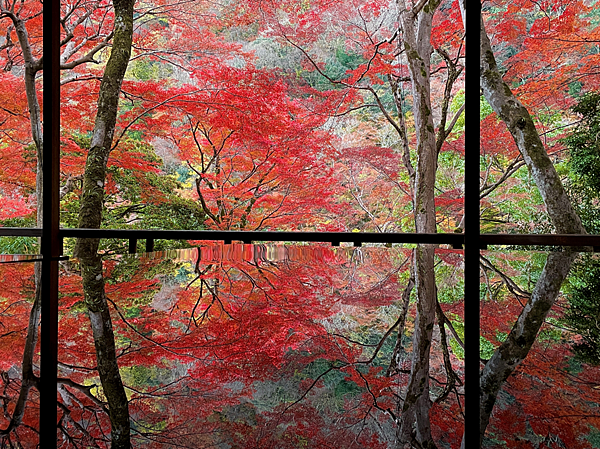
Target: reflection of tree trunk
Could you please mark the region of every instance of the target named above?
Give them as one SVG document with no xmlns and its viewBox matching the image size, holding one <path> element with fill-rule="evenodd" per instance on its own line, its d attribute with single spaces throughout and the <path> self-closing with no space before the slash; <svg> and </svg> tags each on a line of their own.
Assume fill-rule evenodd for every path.
<svg viewBox="0 0 600 449">
<path fill-rule="evenodd" d="M 415 278 L 418 298 L 417 305 L 417 314 L 413 339 L 411 371 L 410 378 L 402 411 L 402 418 L 398 436 L 400 447 L 404 444 L 416 444 L 417 447 L 430 448 L 436 447 L 432 440 L 429 413 L 431 406 L 431 402 L 429 394 L 429 371 L 430 351 L 436 311 L 436 289 L 434 271 L 434 245 L 419 245 L 416 251 L 415 262 Z"/>
<path fill-rule="evenodd" d="M 20 393 L 13 411 L 10 423 L 6 429 L 0 430 L 0 435 L 4 435 L 9 433 L 21 424 L 25 412 L 25 408 L 29 393 L 32 387 L 38 388 L 39 378 L 34 374 L 33 367 L 33 360 L 35 353 L 35 348 L 38 340 L 41 309 L 41 286 L 40 282 L 41 272 L 41 262 L 35 263 L 35 297 L 30 314 L 22 362 L 22 376 Z"/>
<path fill-rule="evenodd" d="M 539 330 L 559 293 L 562 284 L 569 272 L 572 264 L 578 253 L 569 251 L 550 253 L 540 277 L 529 300 L 514 325 L 506 340 L 494 353 L 483 369 L 480 380 L 480 400 L 481 404 L 480 433 L 480 440 L 482 439 L 499 391 L 506 380 L 520 363 L 524 360 L 535 340 Z"/>
<path fill-rule="evenodd" d="M 410 297 L 415 284 L 415 268 L 414 259 L 415 251 L 413 250 L 410 257 L 410 276 L 402 295 L 402 309 L 398 323 L 398 332 L 394 350 L 393 351 L 389 367 L 386 372 L 386 376 L 390 376 L 395 372 L 400 372 L 401 364 L 402 363 L 401 356 L 403 349 L 402 342 L 402 338 L 404 334 L 406 318 L 409 306 Z"/>
<path fill-rule="evenodd" d="M 85 302 L 87 307 L 95 344 L 98 371 L 105 396 L 109 405 L 109 412 L 111 423 L 111 429 L 112 449 L 123 448 L 130 449 L 130 428 L 128 402 L 121 379 L 116 357 L 113 329 L 108 305 L 105 293 L 104 280 L 102 273 L 102 261 L 100 256 L 96 254 L 81 260 L 81 267 Z"/>
<path fill-rule="evenodd" d="M 134 0 L 113 0 L 115 19 L 114 38 L 110 57 L 107 62 L 100 88 L 95 126 L 86 162 L 78 227 L 83 228 L 99 228 L 101 224 L 107 163 L 112 148 L 121 86 L 130 58 L 133 33 L 133 10 Z M 108 402 L 111 425 L 112 448 L 130 448 L 130 427 L 127 398 L 123 386 L 117 364 L 111 318 L 105 292 L 101 258 L 97 254 L 99 239 L 77 239 L 74 256 L 80 258 L 83 281 L 84 299 L 87 306 L 95 344 L 99 375 Z"/>
</svg>

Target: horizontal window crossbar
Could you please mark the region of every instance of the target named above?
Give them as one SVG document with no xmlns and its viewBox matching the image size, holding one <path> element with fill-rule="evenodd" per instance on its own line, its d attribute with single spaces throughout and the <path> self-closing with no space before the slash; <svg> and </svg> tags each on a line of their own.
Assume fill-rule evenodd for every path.
<svg viewBox="0 0 600 449">
<path fill-rule="evenodd" d="M 465 235 L 461 233 L 370 233 L 358 232 L 272 231 L 174 230 L 140 229 L 96 229 L 62 228 L 59 232 L 59 238 L 103 238 L 136 239 L 193 240 L 223 241 L 227 243 L 238 241 L 249 243 L 256 241 L 291 242 L 328 242 L 338 245 L 342 242 L 348 242 L 358 245 L 365 243 L 399 243 L 448 244 L 459 249 L 464 244 Z M 485 248 L 489 245 L 508 245 L 579 246 L 589 246 L 600 249 L 600 235 L 564 234 L 481 234 L 478 238 L 481 248 Z M 28 228 L 0 227 L 0 236 L 9 237 L 27 236 L 40 237 L 44 234 L 42 228 Z"/>
<path fill-rule="evenodd" d="M 201 240 L 224 241 L 228 243 L 235 241 L 250 243 L 255 241 L 292 242 L 328 242 L 336 244 L 343 242 L 350 242 L 355 244 L 366 243 L 421 243 L 462 245 L 464 241 L 464 234 L 455 234 L 433 233 L 428 234 L 406 233 L 376 233 L 293 231 L 232 231 L 210 230 L 150 230 L 90 229 L 61 229 L 59 235 L 65 237 L 112 238 L 132 239 Z"/>
<path fill-rule="evenodd" d="M 11 237 L 26 236 L 37 237 L 41 237 L 43 232 L 43 228 L 28 228 L 6 227 L 0 227 L 0 237 L 4 236 Z"/>
<path fill-rule="evenodd" d="M 479 238 L 480 244 L 484 248 L 488 245 L 521 245 L 525 246 L 532 245 L 555 246 L 592 246 L 596 252 L 600 249 L 600 235 L 574 234 L 481 234 Z"/>
</svg>

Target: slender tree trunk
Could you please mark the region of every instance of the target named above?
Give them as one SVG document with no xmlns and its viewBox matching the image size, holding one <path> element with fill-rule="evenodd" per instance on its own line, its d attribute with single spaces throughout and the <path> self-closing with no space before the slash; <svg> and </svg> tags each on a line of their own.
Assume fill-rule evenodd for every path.
<svg viewBox="0 0 600 449">
<path fill-rule="evenodd" d="M 413 107 L 417 137 L 417 161 L 414 179 L 414 210 L 416 233 L 436 233 L 434 190 L 437 165 L 436 137 L 433 121 L 430 93 L 430 60 L 432 48 L 430 39 L 433 15 L 440 1 L 432 0 L 419 11 L 415 11 L 402 2 L 398 3 L 403 43 L 408 63 L 412 87 Z M 413 339 L 413 351 L 410 376 L 397 435 L 397 447 L 403 447 L 407 445 L 426 448 L 435 448 L 431 433 L 429 414 L 431 406 L 429 391 L 429 371 L 430 351 L 436 311 L 436 289 L 434 271 L 434 245 L 419 245 L 416 250 L 415 261 L 415 280 L 417 296 L 417 314 Z"/>
<path fill-rule="evenodd" d="M 24 83 L 29 112 L 31 134 L 36 148 L 37 163 L 36 172 L 37 223 L 37 227 L 41 227 L 43 219 L 42 187 L 43 183 L 43 141 L 41 111 L 37 94 L 36 83 L 36 77 L 38 73 L 42 68 L 42 63 L 41 59 L 35 59 L 33 55 L 28 33 L 24 21 L 16 15 L 12 11 L 1 9 L 2 13 L 8 15 L 12 20 L 19 42 L 25 64 Z"/>
<path fill-rule="evenodd" d="M 83 228 L 99 228 L 101 224 L 107 163 L 111 151 L 116 122 L 121 85 L 130 59 L 133 33 L 133 12 L 134 0 L 114 0 L 115 22 L 114 39 L 110 57 L 107 63 L 100 88 L 95 126 L 85 169 L 78 227 Z M 77 239 L 74 256 L 80 259 L 83 280 L 84 298 L 88 311 L 96 350 L 99 376 L 108 404 L 111 423 L 111 440 L 113 449 L 130 449 L 130 424 L 127 398 L 121 379 L 117 362 L 111 318 L 105 291 L 101 257 L 97 254 L 99 239 Z"/>
<path fill-rule="evenodd" d="M 395 372 L 400 368 L 402 362 L 401 358 L 403 350 L 402 339 L 405 329 L 406 319 L 410 303 L 410 297 L 415 284 L 415 265 L 414 261 L 415 257 L 415 251 L 414 249 L 410 257 L 410 275 L 406 286 L 402 294 L 402 310 L 399 318 L 398 331 L 395 346 L 391 357 L 390 364 L 386 372 L 386 376 L 389 376 Z"/>
<path fill-rule="evenodd" d="M 505 123 L 520 151 L 541 194 L 552 222 L 557 232 L 569 234 L 585 234 L 586 232 L 565 191 L 561 181 L 549 157 L 529 112 L 515 96 L 500 74 L 482 16 L 480 16 L 481 34 L 480 71 L 480 84 L 484 96 L 492 108 Z M 570 249 L 560 253 L 551 253 L 548 258 L 530 299 L 518 318 L 506 340 L 494 353 L 483 369 L 480 379 L 480 442 L 482 441 L 498 394 L 506 380 L 526 357 L 533 344 L 544 321 L 560 292 L 560 288 L 567 276 L 577 253 Z M 465 0 L 459 2 L 464 24 L 466 7 Z"/>
<path fill-rule="evenodd" d="M 43 176 L 42 166 L 43 162 L 43 140 L 41 116 L 41 111 L 37 94 L 36 83 L 36 77 L 42 66 L 42 61 L 33 56 L 30 40 L 24 21 L 11 10 L 0 7 L 0 14 L 9 17 L 13 24 L 22 53 L 25 67 L 24 80 L 32 137 L 36 150 L 37 163 L 36 170 L 36 186 L 37 210 L 36 223 L 38 227 L 42 227 L 43 217 L 43 198 L 42 194 Z M 7 429 L 0 430 L 0 435 L 7 434 L 20 425 L 23 418 L 29 394 L 32 387 L 38 388 L 39 379 L 35 374 L 33 360 L 39 335 L 39 328 L 41 312 L 41 263 L 36 261 L 34 269 L 35 296 L 30 313 L 22 362 L 21 389 Z"/>
</svg>

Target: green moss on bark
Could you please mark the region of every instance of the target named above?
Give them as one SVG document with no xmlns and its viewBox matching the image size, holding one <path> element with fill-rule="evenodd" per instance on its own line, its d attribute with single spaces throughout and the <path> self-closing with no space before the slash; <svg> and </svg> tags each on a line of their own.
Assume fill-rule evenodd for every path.
<svg viewBox="0 0 600 449">
<path fill-rule="evenodd" d="M 95 126 L 86 163 L 78 226 L 82 228 L 99 228 L 101 224 L 107 163 L 112 148 L 121 86 L 130 58 L 133 33 L 133 12 L 134 0 L 114 0 L 115 21 L 114 36 L 111 54 L 107 63 L 100 88 Z M 78 239 L 74 252 L 81 262 L 85 303 L 87 307 L 94 339 L 99 375 L 107 401 L 111 423 L 111 448 L 116 449 L 127 449 L 131 448 L 128 402 L 121 379 L 117 362 L 114 338 L 102 271 L 102 260 L 97 254 L 99 239 Z"/>
</svg>

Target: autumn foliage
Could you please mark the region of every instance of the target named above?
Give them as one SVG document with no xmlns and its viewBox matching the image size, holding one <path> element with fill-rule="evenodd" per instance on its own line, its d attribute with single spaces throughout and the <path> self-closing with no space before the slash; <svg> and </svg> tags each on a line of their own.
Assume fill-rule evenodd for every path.
<svg viewBox="0 0 600 449">
<path fill-rule="evenodd" d="M 157 1 L 136 3 L 132 56 L 123 84 L 105 181 L 102 226 L 128 228 L 414 232 L 421 213 L 430 213 L 437 233 L 463 231 L 464 157 L 474 150 L 465 146 L 464 91 L 464 30 L 458 1 L 430 2 L 242 0 L 229 4 Z M 412 367 L 420 291 L 413 292 L 416 263 L 409 249 L 347 249 L 217 245 L 159 257 L 122 258 L 123 243 L 103 242 L 104 278 L 116 336 L 117 357 L 129 400 L 134 443 L 140 447 L 394 447 Z M 483 17 L 503 80 L 530 112 L 544 148 L 575 201 L 596 207 L 597 199 L 571 178 L 578 143 L 569 137 L 582 121 L 578 103 L 599 88 L 598 7 L 582 0 L 536 1 L 512 0 L 484 2 Z M 508 379 L 498 398 L 485 440 L 485 447 L 598 447 L 597 369 L 571 351 L 583 340 L 581 329 L 563 329 L 569 294 L 559 296 L 528 357 Z M 1 0 L 0 17 L 0 226 L 29 226 L 36 222 L 42 116 L 42 2 Z M 61 225 L 76 227 L 81 203 L 83 174 L 96 120 L 101 82 L 113 43 L 114 13 L 111 0 L 62 2 L 61 113 Z M 59 434 L 62 447 L 109 447 L 110 420 L 96 369 L 97 359 L 81 285 L 81 264 L 64 263 L 61 279 Z M 553 233 L 553 221 L 511 132 L 482 96 L 481 104 L 480 191 L 483 232 Z M 459 447 L 462 436 L 463 305 L 460 252 L 437 247 L 435 257 L 437 286 L 428 297 L 436 308 L 429 371 L 428 411 L 433 441 L 440 446 Z M 34 376 L 29 379 L 20 371 L 35 297 L 32 264 L 0 265 L 0 305 L 0 442 L 11 448 L 36 444 L 38 353 L 33 354 Z M 482 257 L 482 363 L 503 343 L 532 294 L 542 263 L 539 255 L 507 254 Z M 432 12 L 430 68 L 414 71 L 415 56 L 404 40 L 408 35 L 404 6 L 417 18 Z M 423 187 L 423 133 L 429 133 L 433 181 Z M 35 241 L 1 241 L 1 251 L 36 252 Z M 432 126 L 423 126 L 419 96 L 427 90 Z M 19 418 L 18 394 L 31 382 L 27 406 Z M 431 211 L 417 207 L 424 190 L 432 195 Z M 598 219 L 590 212 L 585 225 L 594 230 Z M 192 244 L 160 242 L 165 248 Z"/>
</svg>

